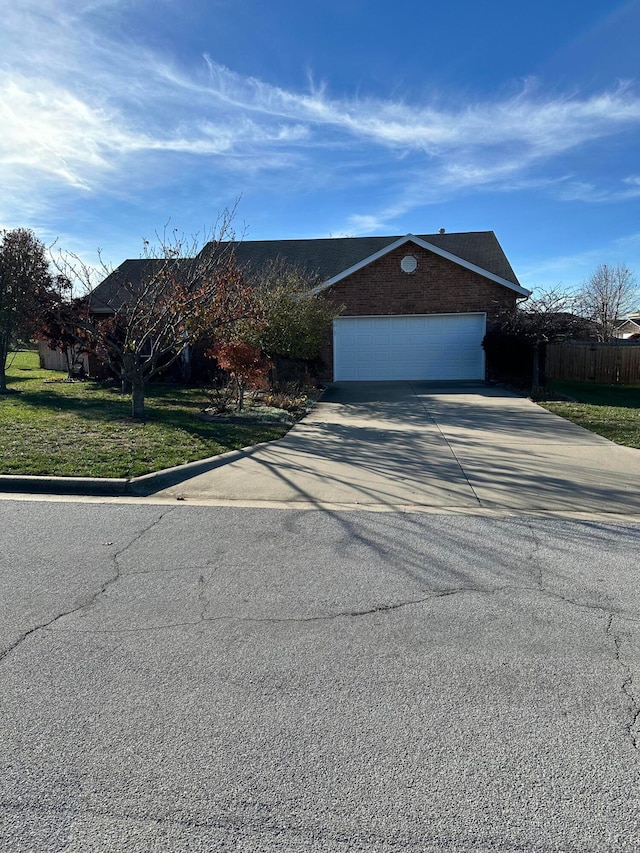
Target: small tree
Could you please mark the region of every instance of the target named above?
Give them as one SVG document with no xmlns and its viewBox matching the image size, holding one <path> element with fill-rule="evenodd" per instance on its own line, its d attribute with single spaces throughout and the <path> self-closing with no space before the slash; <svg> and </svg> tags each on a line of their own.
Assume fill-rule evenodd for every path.
<svg viewBox="0 0 640 853">
<path fill-rule="evenodd" d="M 18 336 L 29 337 L 36 331 L 38 319 L 54 297 L 53 286 L 45 247 L 29 229 L 19 228 L 14 230 L 1 232 L 0 237 L 0 393 L 6 393 L 6 367 L 8 354 Z"/>
<path fill-rule="evenodd" d="M 212 348 L 211 353 L 221 368 L 229 373 L 234 383 L 236 392 L 236 407 L 239 412 L 243 409 L 245 393 L 248 388 L 260 386 L 264 381 L 272 365 L 258 347 L 241 340 L 231 341 L 218 343 Z"/>
<path fill-rule="evenodd" d="M 175 230 L 169 233 L 165 230 L 155 247 L 145 240 L 142 259 L 134 266 L 123 264 L 83 299 L 66 326 L 80 343 L 89 342 L 98 357 L 114 371 L 131 390 L 133 418 L 144 418 L 145 386 L 151 378 L 172 365 L 201 335 L 219 333 L 226 338 L 232 326 L 252 315 L 255 309 L 252 291 L 236 266 L 231 228 L 232 215 L 226 210 L 202 243 L 197 237 L 187 239 Z M 63 271 L 87 282 L 91 281 L 91 271 L 75 258 L 61 260 Z"/>
<path fill-rule="evenodd" d="M 577 297 L 578 312 L 598 324 L 598 339 L 602 342 L 609 341 L 613 336 L 617 321 L 633 310 L 637 302 L 637 282 L 631 270 L 624 264 L 613 265 L 600 264 L 586 281 L 582 284 Z"/>
</svg>

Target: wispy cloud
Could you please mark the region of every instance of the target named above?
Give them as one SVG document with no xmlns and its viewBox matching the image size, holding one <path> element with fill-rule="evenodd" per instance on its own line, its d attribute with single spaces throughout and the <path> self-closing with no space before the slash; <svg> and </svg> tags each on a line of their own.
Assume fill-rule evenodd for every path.
<svg viewBox="0 0 640 853">
<path fill-rule="evenodd" d="M 619 183 L 611 186 L 600 187 L 591 182 L 568 180 L 558 193 L 560 199 L 566 201 L 580 201 L 592 203 L 614 203 L 633 200 L 640 197 L 640 176 L 633 175 L 625 178 Z"/>
<path fill-rule="evenodd" d="M 412 208 L 478 189 L 514 190 L 527 182 L 550 183 L 558 178 L 534 172 L 567 152 L 640 125 L 640 96 L 632 84 L 620 84 L 611 90 L 589 95 L 577 93 L 549 96 L 528 80 L 515 93 L 500 99 L 442 104 L 331 96 L 328 86 L 310 84 L 308 91 L 293 91 L 236 73 L 205 55 L 188 68 L 140 44 L 130 44 L 109 36 L 105 14 L 126 4 L 125 0 L 24 0 L 19 4 L 6 4 L 4 27 L 0 39 L 3 62 L 0 77 L 0 168 L 6 176 L 0 217 L 6 218 L 22 203 L 25 185 L 37 183 L 43 204 L 60 187 L 80 193 L 123 193 L 139 171 L 160 183 L 185 159 L 216 162 L 214 167 L 259 179 L 260 175 L 297 171 L 312 181 L 339 173 L 345 186 L 369 179 L 381 162 L 396 178 L 378 211 L 355 212 L 344 228 L 359 234 L 375 231 Z M 560 183 L 558 197 L 591 202 L 639 196 L 640 180 L 633 175 L 617 190 L 600 190 L 589 181 L 573 178 Z"/>
</svg>

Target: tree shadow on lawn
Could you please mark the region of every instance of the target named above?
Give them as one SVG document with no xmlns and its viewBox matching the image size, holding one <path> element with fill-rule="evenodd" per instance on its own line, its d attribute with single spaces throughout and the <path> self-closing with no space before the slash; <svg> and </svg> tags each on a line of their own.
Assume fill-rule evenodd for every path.
<svg viewBox="0 0 640 853">
<path fill-rule="evenodd" d="M 68 395 L 47 391 L 21 392 L 19 400 L 37 409 L 47 409 L 53 414 L 67 414 L 85 420 L 108 424 L 118 423 L 125 427 L 155 425 L 181 431 L 206 443 L 216 443 L 224 449 L 234 449 L 256 443 L 280 438 L 289 429 L 280 425 L 219 421 L 202 421 L 195 416 L 204 408 L 204 401 L 177 399 L 174 388 L 158 395 L 154 393 L 147 398 L 146 417 L 143 421 L 132 419 L 130 413 L 130 399 L 114 389 L 100 389 L 102 394 L 112 392 L 113 398 Z"/>
<path fill-rule="evenodd" d="M 25 371 L 26 375 L 23 376 L 12 373 L 7 376 L 7 385 L 10 389 L 15 385 L 19 385 L 26 382 L 33 384 L 38 381 L 44 382 L 47 381 L 38 376 L 29 375 L 29 373 L 38 372 L 36 368 L 31 369 L 20 369 Z"/>
<path fill-rule="evenodd" d="M 121 400 L 77 396 L 72 394 L 62 394 L 47 390 L 20 392 L 20 401 L 36 409 L 47 409 L 57 413 L 63 412 L 76 415 L 81 418 L 110 421 L 130 419 L 130 402 L 126 399 Z"/>
</svg>

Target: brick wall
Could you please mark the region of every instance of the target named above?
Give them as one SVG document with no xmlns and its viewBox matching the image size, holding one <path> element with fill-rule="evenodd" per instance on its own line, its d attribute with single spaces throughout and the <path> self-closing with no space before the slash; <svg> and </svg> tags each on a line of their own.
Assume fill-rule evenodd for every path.
<svg viewBox="0 0 640 853">
<path fill-rule="evenodd" d="M 410 243 L 398 248 L 337 283 L 325 291 L 325 295 L 344 307 L 340 314 L 346 316 L 486 312 L 488 328 L 501 312 L 515 307 L 517 293 L 438 255 Z M 333 343 L 331 338 L 322 352 L 323 379 L 332 379 Z M 401 271 L 400 262 L 405 255 L 413 255 L 419 263 L 414 273 L 408 274 Z"/>
<path fill-rule="evenodd" d="M 334 285 L 326 293 L 339 304 L 345 304 L 344 315 L 449 313 L 485 311 L 494 316 L 501 310 L 515 305 L 516 293 L 450 261 L 414 245 L 404 245 L 382 257 Z M 409 253 L 417 259 L 418 267 L 413 274 L 405 274 L 400 268 L 401 259 Z"/>
</svg>

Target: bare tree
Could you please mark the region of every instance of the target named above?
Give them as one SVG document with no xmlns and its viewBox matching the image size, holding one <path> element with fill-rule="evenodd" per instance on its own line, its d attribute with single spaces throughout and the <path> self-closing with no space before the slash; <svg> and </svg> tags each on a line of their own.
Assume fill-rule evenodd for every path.
<svg viewBox="0 0 640 853">
<path fill-rule="evenodd" d="M 611 340 L 617 322 L 637 306 L 637 282 L 631 270 L 624 264 L 613 265 L 601 264 L 582 285 L 577 296 L 577 304 L 579 313 L 595 322 L 598 327 L 598 339 L 603 342 Z"/>
<path fill-rule="evenodd" d="M 586 339 L 594 337 L 595 323 L 576 313 L 576 293 L 558 286 L 547 290 L 537 289 L 521 307 L 503 312 L 485 337 L 484 344 L 492 371 L 501 378 L 524 384 L 530 381 L 532 395 L 537 395 L 544 381 L 543 368 L 545 344 L 570 339 Z"/>
<path fill-rule="evenodd" d="M 252 292 L 235 264 L 234 235 L 231 229 L 233 212 L 225 211 L 205 237 L 184 238 L 176 229 L 158 234 L 156 246 L 145 240 L 142 258 L 135 262 L 127 262 L 108 274 L 98 287 L 91 289 L 84 298 L 75 301 L 64 323 L 81 345 L 90 347 L 101 360 L 112 368 L 131 389 L 133 418 L 144 418 L 145 386 L 152 377 L 178 360 L 202 334 L 224 333 L 253 312 Z M 90 285 L 93 272 L 76 257 L 57 258 L 58 269 L 66 276 Z"/>
</svg>

